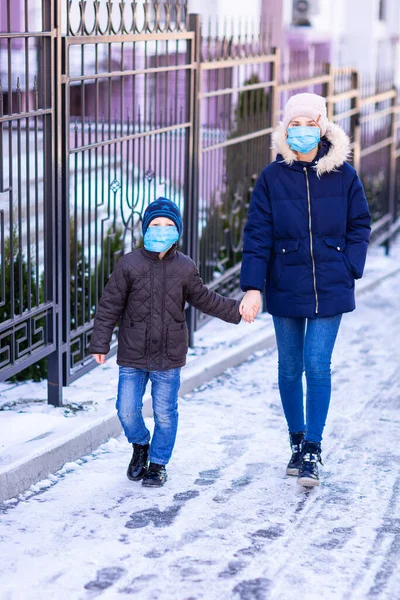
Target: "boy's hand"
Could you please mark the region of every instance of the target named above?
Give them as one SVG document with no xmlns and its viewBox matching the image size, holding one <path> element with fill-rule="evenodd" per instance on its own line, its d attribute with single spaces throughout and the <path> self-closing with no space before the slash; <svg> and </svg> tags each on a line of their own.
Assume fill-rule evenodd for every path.
<svg viewBox="0 0 400 600">
<path fill-rule="evenodd" d="M 93 354 L 93 356 L 98 364 L 104 364 L 106 361 L 106 355 L 102 354 Z"/>
<path fill-rule="evenodd" d="M 242 299 L 239 310 L 242 317 L 245 321 L 249 323 L 253 322 L 259 311 L 261 307 L 261 292 L 257 290 L 249 290 Z"/>
</svg>

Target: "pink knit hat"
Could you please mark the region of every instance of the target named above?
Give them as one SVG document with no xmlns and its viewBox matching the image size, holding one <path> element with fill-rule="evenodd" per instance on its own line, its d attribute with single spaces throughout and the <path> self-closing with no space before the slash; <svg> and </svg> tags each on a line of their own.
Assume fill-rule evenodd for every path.
<svg viewBox="0 0 400 600">
<path fill-rule="evenodd" d="M 297 117 L 308 117 L 316 121 L 320 115 L 320 118 L 318 124 L 321 130 L 321 138 L 325 134 L 328 124 L 326 104 L 325 100 L 322 96 L 312 93 L 302 93 L 291 96 L 287 102 L 284 110 L 283 121 L 285 129 L 286 131 L 291 121 L 292 120 Z"/>
</svg>

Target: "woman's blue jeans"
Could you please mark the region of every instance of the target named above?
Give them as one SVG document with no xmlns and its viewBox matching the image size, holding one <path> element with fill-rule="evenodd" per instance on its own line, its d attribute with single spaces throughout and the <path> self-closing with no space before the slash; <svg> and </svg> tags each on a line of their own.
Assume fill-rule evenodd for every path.
<svg viewBox="0 0 400 600">
<path fill-rule="evenodd" d="M 154 431 L 150 449 L 149 458 L 150 462 L 164 465 L 169 462 L 175 442 L 178 423 L 178 394 L 180 386 L 180 368 L 171 369 L 164 371 L 150 371 L 128 367 L 119 367 L 118 396 L 116 406 L 120 421 L 129 442 L 142 445 L 150 443 L 150 433 L 145 424 L 142 413 L 143 398 L 148 380 L 150 379 L 152 385 L 151 392 L 153 404 L 154 420 Z"/>
<path fill-rule="evenodd" d="M 305 439 L 314 442 L 321 442 L 329 407 L 331 394 L 331 358 L 342 316 L 338 315 L 333 317 L 312 319 L 277 317 L 273 317 L 277 342 L 279 367 L 278 372 L 280 394 L 285 415 L 290 433 L 305 431 Z M 304 417 L 303 385 L 302 376 L 305 370 L 307 388 L 306 397 L 306 421 Z"/>
</svg>

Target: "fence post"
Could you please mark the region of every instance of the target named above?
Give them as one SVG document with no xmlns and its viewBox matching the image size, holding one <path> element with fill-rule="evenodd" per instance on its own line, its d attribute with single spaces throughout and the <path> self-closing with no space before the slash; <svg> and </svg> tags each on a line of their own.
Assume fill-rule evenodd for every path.
<svg viewBox="0 0 400 600">
<path fill-rule="evenodd" d="M 50 52 L 51 58 L 46 64 L 53 66 L 55 78 L 50 68 L 45 69 L 47 79 L 50 79 L 51 106 L 53 110 L 51 135 L 44 133 L 44 143 L 48 145 L 47 156 L 52 156 L 51 164 L 44 167 L 48 172 L 48 179 L 52 181 L 52 193 L 46 204 L 47 220 L 47 232 L 46 239 L 49 244 L 48 255 L 46 295 L 48 299 L 51 293 L 54 307 L 54 313 L 49 324 L 49 341 L 55 343 L 55 351 L 47 358 L 48 403 L 57 406 L 62 406 L 62 396 L 63 376 L 61 346 L 62 309 L 61 284 L 61 261 L 60 242 L 61 228 L 59 174 L 60 170 L 59 165 L 60 158 L 59 149 L 59 136 L 60 100 L 59 86 L 61 71 L 61 10 L 59 0 L 52 2 L 43 1 L 44 14 L 43 19 L 44 30 L 50 30 L 54 27 L 57 36 L 49 41 L 52 45 Z"/>
<path fill-rule="evenodd" d="M 329 81 L 324 85 L 324 95 L 326 99 L 327 109 L 327 117 L 330 122 L 333 119 L 335 110 L 334 93 L 335 92 L 334 85 L 334 80 L 335 74 L 334 69 L 331 63 L 326 63 L 326 73 L 329 77 Z"/>
<path fill-rule="evenodd" d="M 279 122 L 280 100 L 280 93 L 279 89 L 280 77 L 280 59 L 281 57 L 279 48 L 275 47 L 272 51 L 275 57 L 273 63 L 272 61 L 273 69 L 272 76 L 271 80 L 274 82 L 272 90 L 272 98 L 270 116 L 270 121 L 269 126 L 275 129 Z"/>
<path fill-rule="evenodd" d="M 199 159 L 200 121 L 199 117 L 200 111 L 199 87 L 201 54 L 201 18 L 199 14 L 189 14 L 189 31 L 194 32 L 194 38 L 191 44 L 190 53 L 190 60 L 191 66 L 187 97 L 189 104 L 189 119 L 191 123 L 191 133 L 188 142 L 186 159 L 189 166 L 189 172 L 187 177 L 186 204 L 184 217 L 186 237 L 186 251 L 196 263 L 198 259 L 198 242 L 199 182 Z M 192 348 L 194 344 L 194 334 L 196 327 L 196 311 L 191 305 L 187 311 L 187 321 L 189 333 L 189 344 Z"/>
<path fill-rule="evenodd" d="M 390 134 L 391 138 L 390 149 L 389 183 L 389 196 L 388 211 L 391 217 L 391 221 L 389 222 L 389 226 L 395 221 L 396 215 L 396 201 L 395 192 L 396 170 L 396 123 L 397 115 L 396 108 L 397 98 L 396 87 L 393 85 L 393 91 L 395 92 L 391 100 L 391 123 Z M 385 247 L 386 254 L 389 255 L 391 239 L 388 237 Z"/>
<path fill-rule="evenodd" d="M 357 110 L 357 113 L 351 117 L 351 130 L 353 137 L 354 146 L 353 155 L 353 165 L 357 172 L 360 170 L 361 160 L 361 129 L 360 125 L 361 107 L 360 77 L 358 71 L 354 70 L 351 75 L 352 83 L 352 90 L 357 91 L 357 93 L 351 103 L 351 108 Z"/>
</svg>

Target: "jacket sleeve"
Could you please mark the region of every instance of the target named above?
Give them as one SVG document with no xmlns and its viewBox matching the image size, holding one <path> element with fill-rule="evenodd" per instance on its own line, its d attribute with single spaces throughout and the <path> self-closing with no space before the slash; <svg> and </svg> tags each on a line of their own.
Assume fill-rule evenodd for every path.
<svg viewBox="0 0 400 600">
<path fill-rule="evenodd" d="M 217 293 L 207 288 L 204 284 L 201 278 L 198 270 L 193 262 L 194 268 L 188 280 L 187 301 L 197 309 L 208 315 L 219 318 L 227 322 L 237 324 L 241 321 L 241 316 L 239 310 L 240 302 L 236 300 L 224 297 Z"/>
<path fill-rule="evenodd" d="M 258 179 L 252 194 L 248 215 L 248 219 L 244 231 L 244 242 L 242 259 L 241 278 L 241 287 L 243 291 L 255 289 L 260 291 L 264 290 L 271 250 L 273 237 L 272 232 L 272 212 L 264 175 L 262 174 Z"/>
<path fill-rule="evenodd" d="M 363 274 L 367 253 L 371 227 L 371 218 L 368 207 L 367 201 L 361 181 L 356 174 L 349 189 L 346 232 L 346 246 L 345 253 L 355 279 L 360 279 Z"/>
<path fill-rule="evenodd" d="M 124 258 L 122 257 L 117 263 L 105 287 L 94 321 L 94 326 L 88 351 L 92 354 L 107 354 L 110 349 L 110 342 L 114 328 L 122 314 L 123 314 L 130 287 L 130 282 L 125 273 L 124 268 Z"/>
</svg>

